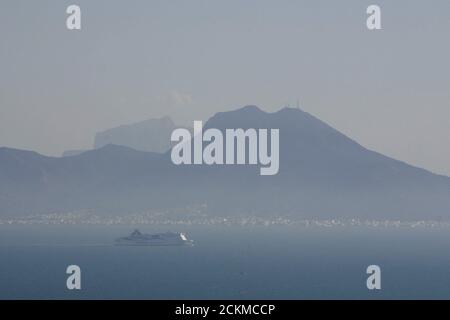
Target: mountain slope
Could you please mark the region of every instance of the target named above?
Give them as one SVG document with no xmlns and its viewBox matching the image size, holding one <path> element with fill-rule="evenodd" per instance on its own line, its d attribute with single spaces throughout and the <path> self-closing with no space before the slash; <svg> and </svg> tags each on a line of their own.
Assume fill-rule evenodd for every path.
<svg viewBox="0 0 450 320">
<path fill-rule="evenodd" d="M 127 125 L 124 125 L 97 133 L 95 137 L 94 148 L 98 149 L 110 144 L 125 146 L 141 151 L 156 152 L 162 153 L 165 152 L 171 148 L 170 136 L 172 131 L 177 127 L 170 117 L 164 117 L 159 119 L 151 119 L 136 123 Z"/>
<path fill-rule="evenodd" d="M 266 113 L 254 106 L 248 106 L 235 111 L 217 114 L 206 123 L 205 128 L 280 128 L 280 170 L 277 175 L 262 177 L 258 175 L 258 168 L 225 166 L 220 168 L 188 167 L 185 171 L 196 171 L 197 180 L 208 185 L 208 181 L 216 181 L 214 185 L 201 189 L 206 197 L 196 200 L 210 203 L 214 211 L 222 211 L 231 206 L 230 212 L 254 212 L 258 214 L 275 214 L 281 212 L 310 217 L 333 217 L 416 218 L 428 219 L 433 217 L 450 216 L 450 179 L 390 158 L 366 149 L 354 141 L 309 114 L 297 109 L 286 108 L 274 113 Z"/>
<path fill-rule="evenodd" d="M 170 151 L 164 154 L 141 152 L 129 148 L 110 145 L 72 157 L 64 158 L 48 158 L 32 152 L 0 148 L 0 214 L 7 215 L 92 208 L 100 212 L 130 212 L 149 209 L 179 207 L 194 204 L 207 203 L 211 214 L 291 215 L 314 218 L 351 217 L 382 219 L 434 219 L 442 217 L 450 219 L 450 178 L 438 175 L 368 150 L 318 119 L 300 110 L 287 108 L 274 113 L 266 113 L 254 106 L 248 106 L 234 111 L 218 113 L 205 123 L 205 128 L 217 128 L 221 130 L 228 128 L 278 128 L 280 132 L 280 169 L 278 174 L 273 176 L 260 176 L 258 165 L 236 166 L 176 166 L 171 163 Z"/>
</svg>

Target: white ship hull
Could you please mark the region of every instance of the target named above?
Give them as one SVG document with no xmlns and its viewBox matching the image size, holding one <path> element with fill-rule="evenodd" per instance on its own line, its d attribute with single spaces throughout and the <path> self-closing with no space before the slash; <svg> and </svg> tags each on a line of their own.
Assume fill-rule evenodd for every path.
<svg viewBox="0 0 450 320">
<path fill-rule="evenodd" d="M 165 233 L 151 235 L 149 234 L 143 234 L 136 230 L 129 236 L 120 238 L 115 241 L 116 246 L 193 246 L 193 241 L 187 239 L 183 233 L 173 233 L 169 232 Z"/>
</svg>

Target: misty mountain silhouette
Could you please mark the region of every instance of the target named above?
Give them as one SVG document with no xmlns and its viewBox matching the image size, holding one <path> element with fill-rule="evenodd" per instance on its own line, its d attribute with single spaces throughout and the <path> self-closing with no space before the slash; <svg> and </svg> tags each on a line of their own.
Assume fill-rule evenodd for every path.
<svg viewBox="0 0 450 320">
<path fill-rule="evenodd" d="M 126 147 L 110 145 L 72 157 L 58 158 L 46 157 L 33 152 L 4 148 L 0 148 L 0 214 L 7 215 L 65 211 L 81 209 L 94 209 L 98 212 L 115 213 L 133 212 L 139 210 L 170 208 L 206 203 L 211 214 L 228 215 L 236 214 L 265 215 L 289 215 L 308 218 L 326 218 L 427 219 L 450 218 L 450 179 L 393 159 L 367 149 L 311 115 L 298 109 L 286 108 L 274 113 L 267 113 L 254 106 L 247 106 L 234 111 L 217 113 L 205 123 L 205 128 L 216 128 L 222 130 L 229 128 L 278 128 L 280 132 L 280 169 L 278 174 L 273 176 L 260 176 L 258 165 L 236 166 L 174 166 L 170 159 L 170 151 L 163 154 L 138 151 Z"/>
<path fill-rule="evenodd" d="M 150 119 L 136 123 L 124 125 L 99 132 L 95 135 L 94 148 L 96 149 L 101 148 L 109 144 L 113 144 L 117 145 L 126 146 L 141 151 L 164 153 L 171 148 L 171 143 L 170 138 L 172 131 L 178 127 L 175 124 L 170 117 L 166 116 L 158 119 Z"/>
</svg>

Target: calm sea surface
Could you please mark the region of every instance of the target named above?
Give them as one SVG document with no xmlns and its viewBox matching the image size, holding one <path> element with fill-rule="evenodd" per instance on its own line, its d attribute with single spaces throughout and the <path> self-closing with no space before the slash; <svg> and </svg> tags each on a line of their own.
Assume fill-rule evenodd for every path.
<svg viewBox="0 0 450 320">
<path fill-rule="evenodd" d="M 142 232 L 163 232 L 168 231 L 185 232 L 196 242 L 194 247 L 117 247 L 113 245 L 113 239 L 129 234 L 135 226 L 96 226 L 0 225 L 0 299 L 51 299 L 55 298 L 74 299 L 329 299 L 380 299 L 450 298 L 450 228 L 398 228 L 269 226 L 236 227 L 224 226 L 138 226 Z M 372 264 L 380 265 L 382 272 L 382 290 L 374 292 L 366 289 L 366 267 Z M 82 291 L 70 291 L 66 289 L 66 267 L 73 264 L 80 265 L 82 272 Z"/>
</svg>

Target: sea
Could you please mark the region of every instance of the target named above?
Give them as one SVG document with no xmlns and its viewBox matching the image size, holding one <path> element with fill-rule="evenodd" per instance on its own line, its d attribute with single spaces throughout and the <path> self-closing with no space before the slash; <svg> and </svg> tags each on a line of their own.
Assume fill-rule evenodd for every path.
<svg viewBox="0 0 450 320">
<path fill-rule="evenodd" d="M 450 227 L 384 227 L 350 226 L 324 227 L 275 225 L 267 226 L 186 225 L 0 225 L 0 299 L 308 299 L 450 299 Z M 123 247 L 114 245 L 114 239 L 131 233 L 136 228 L 145 233 L 184 232 L 196 243 L 193 247 Z M 81 268 L 81 290 L 69 290 L 65 284 L 69 276 L 65 271 L 70 264 Z M 378 265 L 381 270 L 381 290 L 368 290 L 366 281 L 369 276 L 366 272 L 369 265 Z"/>
</svg>

